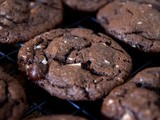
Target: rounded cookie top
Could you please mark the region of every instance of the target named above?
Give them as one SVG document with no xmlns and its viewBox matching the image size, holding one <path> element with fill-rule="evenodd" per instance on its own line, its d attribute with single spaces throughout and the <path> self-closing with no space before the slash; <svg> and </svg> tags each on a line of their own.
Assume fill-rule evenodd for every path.
<svg viewBox="0 0 160 120">
<path fill-rule="evenodd" d="M 31 120 L 88 120 L 79 116 L 67 115 L 55 115 L 53 116 L 45 116 L 34 119 Z"/>
<path fill-rule="evenodd" d="M 26 43 L 24 45 L 20 50 L 18 56 L 18 60 L 19 68 L 26 73 L 28 77 L 51 94 L 60 98 L 72 100 L 95 100 L 102 97 L 115 87 L 123 83 L 129 74 L 132 66 L 131 59 L 129 55 L 115 42 L 110 38 L 100 33 L 95 35 L 92 30 L 79 28 L 74 28 L 72 29 L 58 29 L 50 31 L 38 36 Z"/>
<path fill-rule="evenodd" d="M 0 109 L 0 120 L 19 120 L 22 116 L 26 106 L 25 103 L 26 105 L 26 100 L 24 91 L 20 85 L 19 85 L 17 81 L 16 81 L 10 76 L 2 71 L 1 67 L 0 70 L 0 106 L 1 104 Z"/>
<path fill-rule="evenodd" d="M 102 112 L 106 119 L 110 119 L 115 120 L 119 119 L 124 120 L 153 120 L 160 119 L 159 112 L 160 114 L 160 106 L 159 101 L 160 97 L 158 93 L 159 93 L 159 86 L 160 76 L 159 67 L 155 68 L 148 68 L 140 72 L 132 79 L 128 82 L 123 85 L 116 88 L 107 96 L 103 102 L 102 108 Z"/>
<path fill-rule="evenodd" d="M 136 2 L 126 1 L 128 2 L 113 2 L 109 4 L 104 7 L 98 12 L 97 17 L 98 20 L 102 26 L 106 31 L 108 33 L 120 40 L 128 44 L 133 47 L 146 52 L 160 52 L 160 20 L 159 22 L 160 16 L 160 12 L 156 9 L 150 4 L 144 4 Z"/>
<path fill-rule="evenodd" d="M 107 0 L 63 0 L 63 1 L 65 4 L 73 9 L 74 9 L 87 12 L 92 12 L 96 11 L 103 6 L 109 1 Z"/>
<path fill-rule="evenodd" d="M 57 25 L 62 21 L 62 4 L 60 0 L 4 0 L 0 1 L 0 43 L 6 43 L 8 44 L 17 42 L 22 41 L 26 41 L 34 37 L 39 34 L 47 31 L 54 28 Z"/>
</svg>

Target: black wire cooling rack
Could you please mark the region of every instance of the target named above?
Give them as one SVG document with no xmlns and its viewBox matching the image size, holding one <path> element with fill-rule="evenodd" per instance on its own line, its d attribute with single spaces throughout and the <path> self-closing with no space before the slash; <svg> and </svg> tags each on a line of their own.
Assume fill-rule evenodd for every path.
<svg viewBox="0 0 160 120">
<path fill-rule="evenodd" d="M 103 99 L 92 102 L 76 102 L 58 99 L 58 98 L 51 96 L 47 93 L 32 83 L 32 82 L 28 81 L 24 75 L 18 71 L 17 62 L 17 56 L 19 48 L 24 44 L 22 43 L 18 43 L 20 44 L 12 45 L 0 45 L 0 65 L 4 68 L 6 72 L 10 74 L 21 82 L 22 86 L 23 85 L 26 92 L 28 104 L 28 107 L 23 117 L 23 120 L 30 120 L 30 119 L 44 115 L 68 114 L 83 116 L 91 120 L 101 120 L 101 115 L 100 110 Z M 75 11 L 73 11 L 65 7 L 64 12 L 64 21 L 61 26 L 62 28 L 66 28 L 79 27 L 88 28 L 93 30 L 96 32 L 100 32 L 104 33 L 103 29 L 100 26 L 96 20 L 95 15 L 95 13 L 83 13 Z M 130 77 L 130 78 L 134 76 L 137 72 L 145 68 L 150 67 L 159 67 L 160 65 L 160 54 L 150 54 L 141 52 L 129 47 L 128 47 L 124 44 L 120 42 L 119 43 L 128 53 L 132 57 L 133 67 Z"/>
</svg>

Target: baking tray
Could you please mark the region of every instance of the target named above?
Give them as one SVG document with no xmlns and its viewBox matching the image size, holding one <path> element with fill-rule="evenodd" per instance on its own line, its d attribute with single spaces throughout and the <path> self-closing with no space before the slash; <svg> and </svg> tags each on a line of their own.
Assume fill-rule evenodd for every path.
<svg viewBox="0 0 160 120">
<path fill-rule="evenodd" d="M 40 88 L 28 80 L 26 78 L 20 71 L 18 71 L 17 61 L 17 57 L 18 51 L 21 46 L 23 46 L 23 43 L 17 43 L 19 44 L 11 45 L 0 45 L 0 66 L 2 66 L 5 70 L 8 73 L 14 77 L 23 85 L 26 92 L 28 104 L 28 107 L 25 113 L 24 112 L 23 120 L 30 120 L 30 119 L 44 115 L 68 114 L 83 116 L 91 120 L 99 120 L 101 119 L 101 115 L 100 110 L 103 99 L 98 100 L 93 102 L 92 101 L 86 102 L 75 102 L 66 100 L 62 100 L 55 97 L 51 96 Z M 64 9 L 64 19 L 62 25 L 59 27 L 64 28 L 71 28 L 75 27 L 88 28 L 94 30 L 96 34 L 96 32 L 100 32 L 104 33 L 104 30 L 101 28 L 96 19 L 96 13 L 86 13 L 75 11 L 72 10 L 66 7 Z M 160 65 L 160 54 L 152 54 L 144 53 L 142 52 L 129 47 L 123 43 L 118 41 L 118 42 L 127 52 L 132 57 L 133 67 L 132 71 L 129 77 L 130 78 L 132 78 L 136 73 L 145 68 L 150 67 L 159 67 Z"/>
</svg>

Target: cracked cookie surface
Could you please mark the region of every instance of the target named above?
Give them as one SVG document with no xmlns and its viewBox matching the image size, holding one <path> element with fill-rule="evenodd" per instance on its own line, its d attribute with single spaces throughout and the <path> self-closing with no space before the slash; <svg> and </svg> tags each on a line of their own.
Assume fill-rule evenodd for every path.
<svg viewBox="0 0 160 120">
<path fill-rule="evenodd" d="M 0 120 L 19 120 L 22 116 L 26 106 L 26 101 L 25 94 L 21 86 L 11 77 L 7 74 L 3 72 L 3 71 L 0 67 Z"/>
<path fill-rule="evenodd" d="M 109 0 L 63 0 L 63 1 L 65 4 L 73 9 L 74 9 L 87 12 L 92 12 L 96 11 L 107 3 Z"/>
<path fill-rule="evenodd" d="M 65 115 L 55 115 L 53 116 L 45 116 L 34 119 L 31 120 L 88 120 L 79 116 Z"/>
<path fill-rule="evenodd" d="M 107 94 L 115 87 L 123 83 L 129 74 L 132 66 L 131 58 L 119 45 L 110 38 L 105 35 L 100 33 L 96 34 L 91 30 L 87 29 L 77 28 L 71 29 L 59 29 L 50 31 L 38 36 L 24 44 L 24 46 L 20 50 L 18 54 L 18 60 L 19 68 L 27 74 L 30 79 L 43 88 L 51 94 L 60 98 L 72 100 L 95 100 L 102 97 Z"/>
<path fill-rule="evenodd" d="M 160 68 L 158 67 L 156 68 L 149 68 L 144 70 L 140 72 L 132 79 L 128 82 L 123 85 L 116 88 L 107 96 L 103 102 L 102 108 L 102 112 L 103 114 L 107 120 L 118 120 L 116 119 L 125 120 L 159 120 L 160 118 L 160 114 L 159 116 L 160 110 L 160 103 L 159 105 L 160 96 L 159 91 L 160 87 L 158 83 L 160 82 Z"/>
<path fill-rule="evenodd" d="M 148 5 L 153 7 L 160 11 L 160 0 L 135 0 L 133 1 L 135 2 L 137 2 L 143 4 L 148 4 Z M 132 0 L 111 0 L 110 2 L 116 1 L 121 2 L 123 2 L 132 1 L 134 0 Z"/>
<path fill-rule="evenodd" d="M 160 16 L 160 12 L 156 9 L 150 4 L 142 4 L 142 3 L 127 1 L 129 2 L 113 2 L 107 5 L 101 9 L 100 10 L 97 15 L 97 18 L 100 23 L 107 33 L 128 44 L 133 47 L 146 52 L 156 52 L 156 53 L 160 52 L 160 20 L 159 22 Z"/>
<path fill-rule="evenodd" d="M 0 3 L 0 43 L 8 43 L 6 44 L 14 43 L 22 41 L 26 41 L 34 37 L 39 34 L 47 31 L 52 29 L 57 25 L 61 23 L 62 19 L 62 4 L 60 0 L 1 0 Z"/>
</svg>

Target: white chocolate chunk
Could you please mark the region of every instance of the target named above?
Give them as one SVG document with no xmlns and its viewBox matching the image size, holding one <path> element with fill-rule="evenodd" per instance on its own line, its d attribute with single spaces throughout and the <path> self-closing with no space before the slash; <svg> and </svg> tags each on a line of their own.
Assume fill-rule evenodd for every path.
<svg viewBox="0 0 160 120">
<path fill-rule="evenodd" d="M 43 64 L 46 65 L 48 63 L 45 57 L 42 61 Z"/>
<path fill-rule="evenodd" d="M 29 47 L 26 48 L 29 52 L 30 48 Z"/>
<path fill-rule="evenodd" d="M 26 69 L 29 69 L 29 67 L 30 66 L 26 65 Z"/>
<path fill-rule="evenodd" d="M 115 102 L 111 99 L 110 98 L 107 104 L 108 105 L 110 105 L 114 103 Z"/>
<path fill-rule="evenodd" d="M 97 83 L 97 80 L 92 81 L 95 83 Z"/>
<path fill-rule="evenodd" d="M 104 62 L 108 64 L 110 64 L 110 62 L 106 60 Z"/>
<path fill-rule="evenodd" d="M 36 46 L 37 49 L 41 49 L 42 47 L 43 46 L 40 45 Z"/>
<path fill-rule="evenodd" d="M 105 46 L 107 46 L 105 43 L 101 43 Z"/>
<path fill-rule="evenodd" d="M 89 88 L 86 88 L 86 91 L 89 91 Z"/>
<path fill-rule="evenodd" d="M 78 37 L 75 37 L 75 39 L 78 39 Z"/>
<path fill-rule="evenodd" d="M 114 66 L 117 68 L 119 68 L 119 65 Z"/>
<path fill-rule="evenodd" d="M 22 55 L 22 58 L 25 59 L 28 57 L 26 55 Z"/>
<path fill-rule="evenodd" d="M 41 45 L 37 45 L 37 47 L 35 44 L 34 49 L 34 50 L 39 49 L 43 48 L 42 47 Z"/>
<path fill-rule="evenodd" d="M 152 7 L 152 5 L 150 4 L 147 5 L 150 7 Z"/>
<path fill-rule="evenodd" d="M 132 45 L 133 48 L 136 48 L 136 45 Z"/>
<path fill-rule="evenodd" d="M 77 63 L 73 64 L 69 64 L 66 66 L 70 66 L 77 67 L 75 66 L 81 67 L 81 63 Z"/>
<path fill-rule="evenodd" d="M 73 58 L 68 58 L 69 60 L 73 60 Z"/>
<path fill-rule="evenodd" d="M 138 25 L 140 25 L 144 22 L 138 21 L 140 22 L 137 22 Z"/>
<path fill-rule="evenodd" d="M 7 20 L 8 19 L 12 19 L 12 16 L 6 15 Z"/>
<path fill-rule="evenodd" d="M 131 120 L 131 117 L 129 113 L 126 113 L 126 115 L 125 113 L 121 119 L 122 120 Z"/>
</svg>

